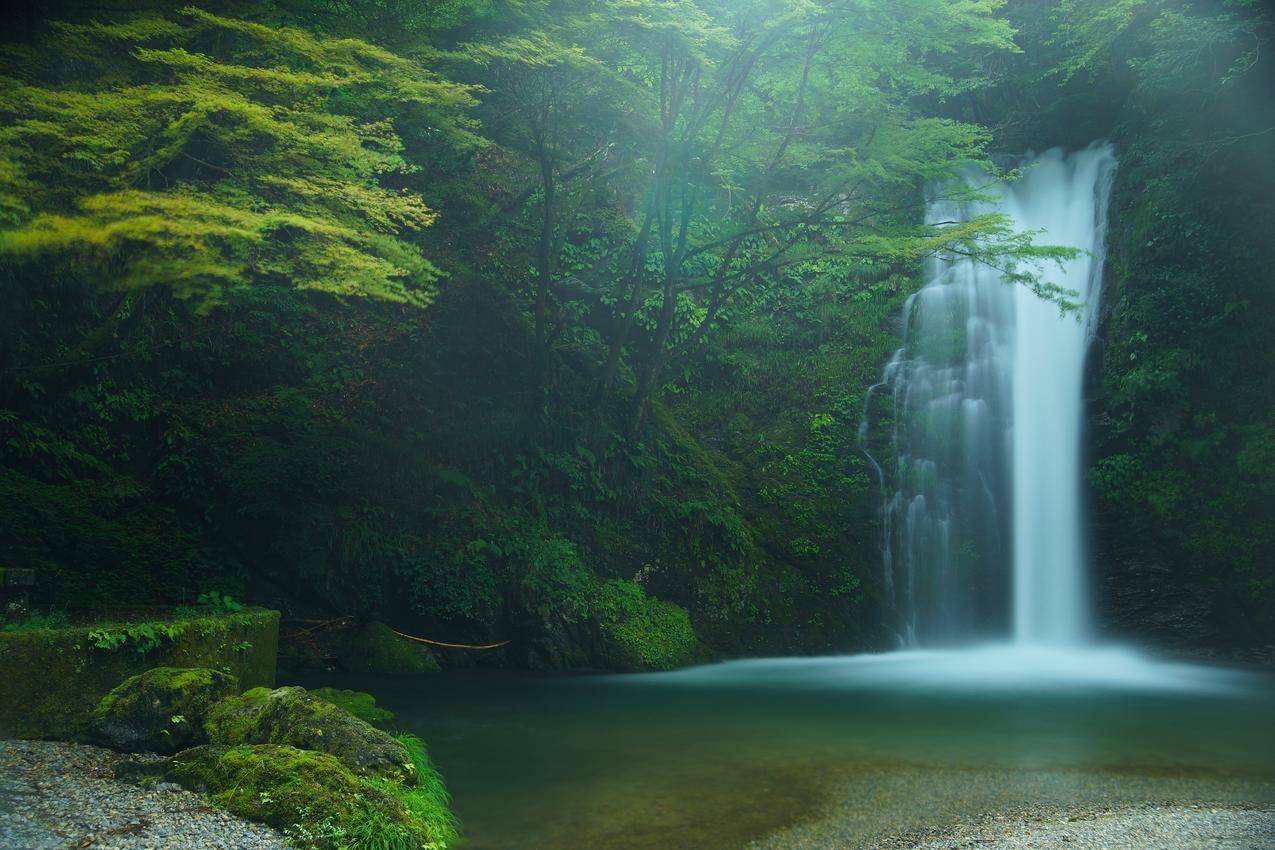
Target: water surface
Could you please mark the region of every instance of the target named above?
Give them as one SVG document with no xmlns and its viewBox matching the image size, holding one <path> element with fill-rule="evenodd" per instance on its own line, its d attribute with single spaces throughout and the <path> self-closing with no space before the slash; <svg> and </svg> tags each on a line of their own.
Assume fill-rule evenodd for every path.
<svg viewBox="0 0 1275 850">
<path fill-rule="evenodd" d="M 737 848 L 798 822 L 819 817 L 826 805 L 852 810 L 857 841 L 1011 805 L 1181 799 L 1275 801 L 1275 679 L 1265 674 L 1153 661 L 1124 650 L 1063 651 L 994 647 L 964 652 L 925 651 L 849 657 L 736 661 L 665 674 L 551 676 L 477 670 L 411 678 L 326 676 L 325 683 L 371 691 L 405 726 L 424 737 L 455 798 L 471 850 Z"/>
</svg>

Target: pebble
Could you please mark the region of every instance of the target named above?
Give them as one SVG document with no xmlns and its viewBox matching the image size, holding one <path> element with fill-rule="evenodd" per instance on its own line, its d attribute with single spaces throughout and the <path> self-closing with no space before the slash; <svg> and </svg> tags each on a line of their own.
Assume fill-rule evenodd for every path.
<svg viewBox="0 0 1275 850">
<path fill-rule="evenodd" d="M 1103 771 L 887 765 L 829 777 L 821 812 L 750 844 L 750 850 L 1002 850 L 1275 850 L 1275 783 L 1263 778 L 1208 776 L 1176 771 Z"/>
<path fill-rule="evenodd" d="M 1124 810 L 1113 810 L 1057 820 L 1048 820 L 1011 826 L 977 828 L 960 834 L 913 845 L 912 850 L 1057 850 L 1275 850 L 1275 813 L 1269 810 L 1184 806 L 1153 806 Z"/>
<path fill-rule="evenodd" d="M 171 783 L 158 783 L 147 789 L 114 779 L 116 766 L 128 757 L 89 745 L 42 741 L 0 740 L 0 848 L 7 850 L 243 850 L 285 850 L 290 846 L 279 833 L 210 806 L 208 799 Z"/>
</svg>

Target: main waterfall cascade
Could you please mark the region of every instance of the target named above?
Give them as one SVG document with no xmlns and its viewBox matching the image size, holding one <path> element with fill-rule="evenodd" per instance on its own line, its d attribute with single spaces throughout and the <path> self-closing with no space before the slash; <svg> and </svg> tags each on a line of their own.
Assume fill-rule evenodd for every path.
<svg viewBox="0 0 1275 850">
<path fill-rule="evenodd" d="M 1017 230 L 1033 232 L 1036 243 L 1081 249 L 1073 260 L 1040 268 L 1041 279 L 1077 293 L 1081 308 L 1067 313 L 1024 286 L 1008 283 L 997 269 L 969 260 L 933 260 L 927 270 L 927 284 L 907 301 L 903 310 L 903 342 L 869 396 L 863 434 L 869 431 L 868 416 L 877 405 L 890 408 L 895 464 L 893 493 L 875 458 L 883 492 L 883 558 L 885 592 L 896 613 L 903 645 L 947 644 L 1012 634 L 1017 644 L 1079 645 L 1088 631 L 1081 487 L 1082 376 L 1101 281 L 1106 210 L 1116 162 L 1111 145 L 1097 144 L 1069 155 L 1056 148 L 1023 163 L 1024 175 L 1013 183 L 993 182 L 981 172 L 971 170 L 963 178 L 994 199 L 983 205 L 932 199 L 926 212 L 929 222 L 959 221 L 991 211 L 1006 213 Z"/>
</svg>

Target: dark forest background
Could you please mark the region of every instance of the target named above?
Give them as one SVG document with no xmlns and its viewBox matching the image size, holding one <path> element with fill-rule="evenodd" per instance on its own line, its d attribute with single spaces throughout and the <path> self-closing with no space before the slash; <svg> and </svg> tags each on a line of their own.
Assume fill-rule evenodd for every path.
<svg viewBox="0 0 1275 850">
<path fill-rule="evenodd" d="M 1089 433 L 1095 575 L 1106 629 L 1193 651 L 1247 653 L 1275 643 L 1275 79 L 1270 20 L 1258 3 L 1140 0 L 952 4 L 938 0 L 773 3 L 756 0 L 493 0 L 297 2 L 171 4 L 66 2 L 34 5 L 6 21 L 0 76 L 0 565 L 38 569 L 37 601 L 56 609 L 187 602 L 212 589 L 303 617 L 358 616 L 453 642 L 514 641 L 494 661 L 536 667 L 666 667 L 710 654 L 812 653 L 886 647 L 893 641 L 880 595 L 879 490 L 860 448 L 865 393 L 898 341 L 898 311 L 929 256 L 956 252 L 1007 265 L 1051 256 L 990 218 L 941 232 L 922 223 L 923 191 L 969 161 L 994 167 L 995 154 L 1113 140 L 1120 160 L 1112 209 L 1101 333 L 1090 363 Z"/>
</svg>

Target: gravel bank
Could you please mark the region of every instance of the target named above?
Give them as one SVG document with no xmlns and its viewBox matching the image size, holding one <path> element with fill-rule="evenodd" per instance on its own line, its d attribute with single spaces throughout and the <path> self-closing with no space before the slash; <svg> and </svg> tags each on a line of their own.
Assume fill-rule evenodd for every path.
<svg viewBox="0 0 1275 850">
<path fill-rule="evenodd" d="M 958 834 L 913 845 L 911 850 L 964 850 L 971 847 L 980 850 L 1275 850 L 1275 812 L 1270 810 L 1195 806 L 1149 806 L 1132 809 L 1096 812 L 1059 819 L 959 828 Z"/>
<path fill-rule="evenodd" d="M 114 779 L 116 765 L 126 757 L 97 747 L 57 742 L 2 740 L 0 744 L 0 848 L 19 850 L 65 850 L 69 848 L 100 850 L 287 850 L 288 845 L 276 831 L 240 819 L 209 806 L 205 798 L 167 783 L 146 789 Z"/>
<path fill-rule="evenodd" d="M 1028 850 L 1271 850 L 1275 850 L 1275 784 L 1270 780 L 1152 772 L 928 767 L 916 765 L 859 770 L 847 775 L 830 776 L 820 814 L 753 843 L 750 850 Z"/>
</svg>

